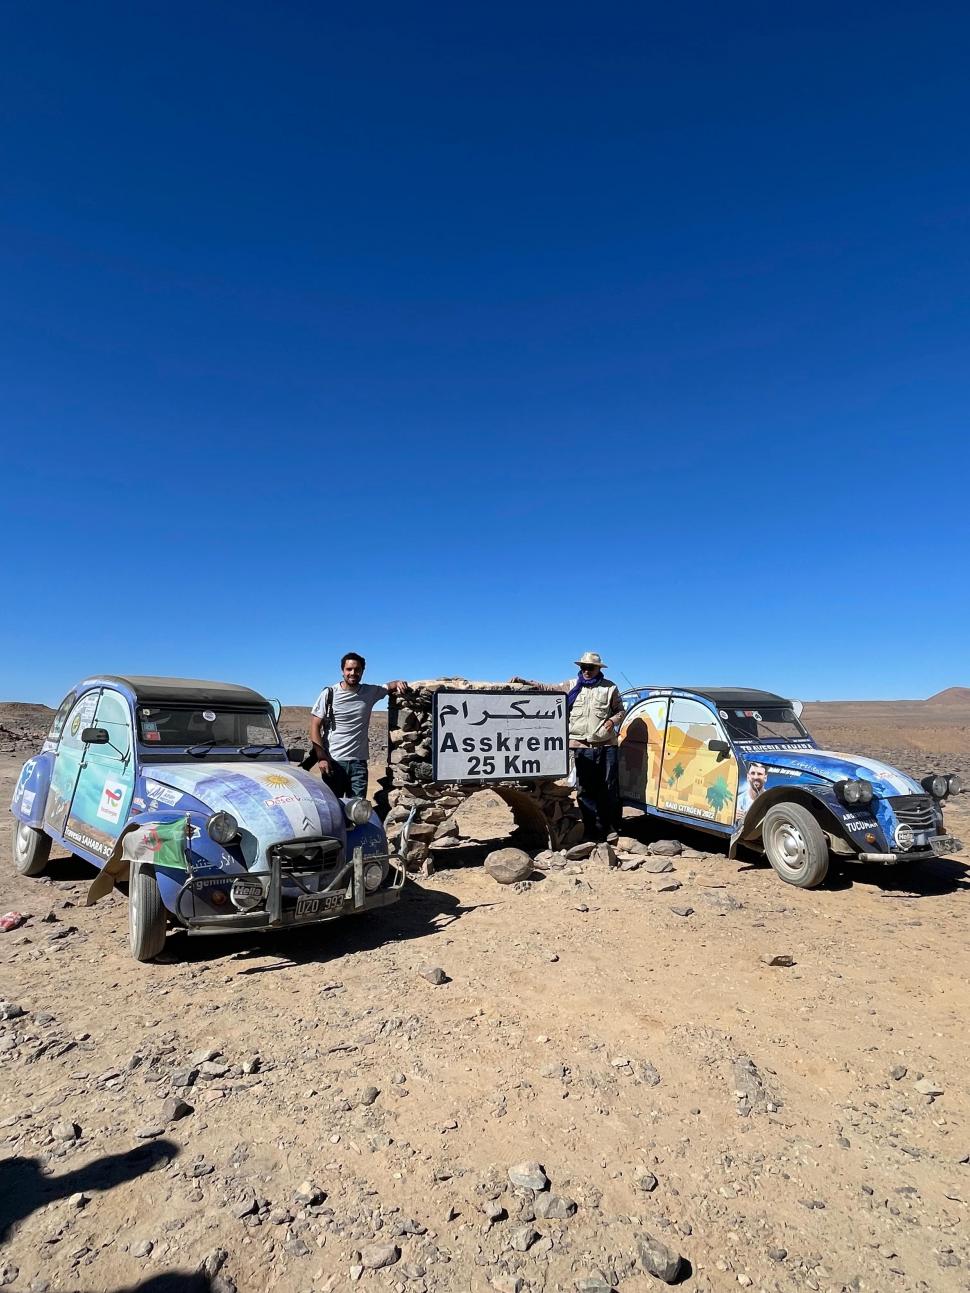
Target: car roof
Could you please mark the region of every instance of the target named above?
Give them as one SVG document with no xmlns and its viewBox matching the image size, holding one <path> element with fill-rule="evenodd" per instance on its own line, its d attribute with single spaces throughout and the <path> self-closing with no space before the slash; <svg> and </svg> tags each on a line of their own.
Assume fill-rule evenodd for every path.
<svg viewBox="0 0 970 1293">
<path fill-rule="evenodd" d="M 791 704 L 790 700 L 776 694 L 756 689 L 735 687 L 672 687 L 633 688 L 633 691 L 663 693 L 689 693 L 710 700 L 719 708 L 732 709 L 752 709 L 762 707 L 780 706 L 787 707 Z"/>
<path fill-rule="evenodd" d="M 131 691 L 138 702 L 167 703 L 203 703 L 207 701 L 225 705 L 266 705 L 268 700 L 259 693 L 241 685 L 223 682 L 196 679 L 130 675 L 102 675 L 97 681 L 123 685 Z"/>
</svg>

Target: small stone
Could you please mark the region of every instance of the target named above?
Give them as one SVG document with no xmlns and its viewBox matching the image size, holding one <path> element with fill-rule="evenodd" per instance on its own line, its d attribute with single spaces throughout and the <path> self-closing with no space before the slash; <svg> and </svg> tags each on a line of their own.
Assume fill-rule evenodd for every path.
<svg viewBox="0 0 970 1293">
<path fill-rule="evenodd" d="M 683 851 L 683 846 L 679 841 L 669 840 L 661 840 L 649 844 L 649 853 L 654 856 L 670 858 L 680 855 Z"/>
<path fill-rule="evenodd" d="M 658 1184 L 658 1180 L 654 1174 L 648 1171 L 643 1171 L 636 1176 L 636 1185 L 639 1190 L 646 1193 L 650 1193 L 656 1189 Z"/>
<path fill-rule="evenodd" d="M 636 1238 L 638 1254 L 643 1268 L 648 1273 L 668 1284 L 674 1283 L 681 1269 L 682 1261 L 680 1255 L 661 1241 L 645 1232 L 641 1232 Z"/>
<path fill-rule="evenodd" d="M 77 1192 L 69 1197 L 68 1202 L 68 1206 L 79 1211 L 85 1207 L 90 1201 L 90 1196 L 83 1192 Z"/>
<path fill-rule="evenodd" d="M 269 1224 L 278 1225 L 288 1224 L 293 1218 L 291 1213 L 284 1207 L 279 1206 L 270 1210 L 268 1217 Z"/>
<path fill-rule="evenodd" d="M 505 1208 L 498 1202 L 494 1200 L 487 1200 L 482 1206 L 482 1211 L 490 1223 L 494 1224 L 504 1219 L 507 1214 Z"/>
<path fill-rule="evenodd" d="M 607 843 L 601 843 L 596 845 L 589 859 L 592 864 L 603 866 L 609 869 L 615 868 L 618 864 L 616 855 L 612 847 Z"/>
<path fill-rule="evenodd" d="M 247 1193 L 230 1206 L 230 1212 L 236 1219 L 241 1219 L 255 1213 L 258 1209 L 257 1201 L 254 1194 Z"/>
<path fill-rule="evenodd" d="M 513 1231 L 509 1239 L 509 1244 L 512 1249 L 518 1252 L 526 1252 L 540 1237 L 539 1233 L 530 1223 Z"/>
<path fill-rule="evenodd" d="M 603 1274 L 598 1271 L 592 1271 L 576 1280 L 575 1287 L 579 1293 L 613 1293 L 613 1287 Z"/>
<path fill-rule="evenodd" d="M 674 881 L 667 881 L 657 886 L 656 892 L 661 893 L 668 893 L 677 891 L 682 887 L 680 882 Z"/>
<path fill-rule="evenodd" d="M 5 1286 L 15 1283 L 19 1276 L 20 1272 L 18 1267 L 11 1263 L 5 1263 L 0 1269 L 0 1286 Z"/>
<path fill-rule="evenodd" d="M 167 1122 L 178 1121 L 194 1113 L 193 1107 L 183 1100 L 175 1097 L 168 1097 L 162 1103 L 160 1114 L 161 1118 Z"/>
<path fill-rule="evenodd" d="M 54 1139 L 64 1142 L 69 1143 L 77 1140 L 80 1135 L 80 1129 L 78 1125 L 70 1120 L 58 1120 L 53 1125 L 51 1129 L 51 1134 Z"/>
<path fill-rule="evenodd" d="M 669 908 L 672 914 L 685 918 L 691 916 L 694 911 L 693 907 L 677 905 Z"/>
<path fill-rule="evenodd" d="M 785 953 L 776 954 L 766 953 L 760 958 L 763 963 L 769 966 L 774 966 L 788 968 L 793 967 L 796 963 L 792 955 Z"/>
<path fill-rule="evenodd" d="M 944 1089 L 928 1078 L 923 1078 L 915 1083 L 915 1089 L 920 1095 L 935 1097 L 944 1095 Z"/>
<path fill-rule="evenodd" d="M 484 870 L 498 883 L 504 885 L 514 884 L 527 879 L 533 873 L 534 865 L 531 856 L 523 850 L 514 848 L 504 848 L 490 852 L 484 860 Z"/>
<path fill-rule="evenodd" d="M 170 1082 L 173 1087 L 180 1088 L 193 1086 L 198 1075 L 198 1069 L 194 1067 L 175 1071 L 171 1076 Z"/>
<path fill-rule="evenodd" d="M 361 1250 L 360 1259 L 362 1267 L 366 1270 L 378 1270 L 395 1264 L 400 1258 L 400 1250 L 395 1243 L 374 1243 L 364 1246 Z"/>
<path fill-rule="evenodd" d="M 890 1071 L 890 1078 L 894 1081 L 901 1081 L 907 1074 L 908 1070 L 906 1065 L 894 1065 Z"/>
<path fill-rule="evenodd" d="M 672 862 L 669 858 L 655 857 L 646 857 L 642 864 L 642 869 L 649 874 L 660 874 L 674 872 L 674 867 Z"/>
<path fill-rule="evenodd" d="M 496 1290 L 496 1293 L 521 1293 L 523 1286 L 523 1280 L 519 1277 L 509 1274 L 501 1274 L 491 1277 L 490 1282 L 491 1287 Z"/>
<path fill-rule="evenodd" d="M 135 1135 L 137 1139 L 154 1139 L 164 1134 L 164 1127 L 159 1124 L 142 1127 L 136 1130 Z"/>
<path fill-rule="evenodd" d="M 596 846 L 594 842 L 587 841 L 573 846 L 565 851 L 565 856 L 568 861 L 580 861 L 589 857 Z"/>
<path fill-rule="evenodd" d="M 368 1107 L 374 1104 L 380 1093 L 379 1089 L 374 1086 L 367 1086 L 361 1090 L 357 1098 L 357 1103 L 359 1106 Z"/>
<path fill-rule="evenodd" d="M 302 1206 L 315 1206 L 320 1204 L 326 1199 L 326 1193 L 313 1182 L 307 1178 L 298 1188 L 294 1196 L 295 1201 Z"/>
<path fill-rule="evenodd" d="M 189 1057 L 188 1064 L 192 1067 L 198 1067 L 205 1063 L 211 1062 L 217 1059 L 222 1053 L 218 1048 L 208 1048 L 197 1051 Z"/>
<path fill-rule="evenodd" d="M 4 1001 L 0 1002 L 0 1019 L 6 1020 L 10 1020 L 23 1017 L 26 1013 L 23 1007 L 16 1003 Z"/>
<path fill-rule="evenodd" d="M 229 1073 L 229 1066 L 226 1064 L 218 1063 L 211 1061 L 204 1061 L 198 1065 L 198 1073 L 201 1078 L 209 1081 L 223 1078 Z"/>
<path fill-rule="evenodd" d="M 770 1260 L 777 1262 L 782 1262 L 788 1257 L 788 1250 L 782 1247 L 772 1247 L 768 1249 L 767 1254 Z"/>
<path fill-rule="evenodd" d="M 448 977 L 442 968 L 436 966 L 426 965 L 419 969 L 420 976 L 432 984 L 438 986 L 448 982 Z"/>
<path fill-rule="evenodd" d="M 132 1256 L 139 1259 L 148 1257 L 153 1250 L 155 1244 L 150 1240 L 143 1240 L 133 1246 L 131 1250 Z"/>
<path fill-rule="evenodd" d="M 549 1184 L 549 1180 L 540 1164 L 534 1161 L 526 1161 L 508 1168 L 508 1176 L 513 1185 L 519 1188 L 528 1189 L 538 1192 L 546 1189 Z"/>
<path fill-rule="evenodd" d="M 549 1193 L 542 1193 L 536 1198 L 534 1210 L 537 1218 L 547 1220 L 565 1220 L 575 1215 L 577 1208 L 576 1202 L 571 1199 L 554 1195 Z"/>
</svg>

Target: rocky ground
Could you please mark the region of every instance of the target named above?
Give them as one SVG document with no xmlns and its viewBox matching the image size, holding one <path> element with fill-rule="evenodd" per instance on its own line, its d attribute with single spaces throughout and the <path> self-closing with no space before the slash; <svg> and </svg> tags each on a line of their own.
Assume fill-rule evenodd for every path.
<svg viewBox="0 0 970 1293">
<path fill-rule="evenodd" d="M 404 1293 L 648 1290 L 665 1278 L 698 1290 L 958 1290 L 970 1288 L 970 1093 L 967 1086 L 968 866 L 946 859 L 914 872 L 857 867 L 810 893 L 784 887 L 768 867 L 707 854 L 700 834 L 660 845 L 631 817 L 623 869 L 601 858 L 550 859 L 529 883 L 499 887 L 479 864 L 507 827 L 506 811 L 485 795 L 465 808 L 465 831 L 494 840 L 441 852 L 436 875 L 409 883 L 400 904 L 381 913 L 283 937 L 172 938 L 163 962 L 145 967 L 128 958 L 124 896 L 84 908 L 87 868 L 62 856 L 41 881 L 0 872 L 0 909 L 31 913 L 27 924 L 0 936 L 0 1282 L 16 1290 L 343 1290 L 358 1286 Z M 0 798 L 8 800 L 22 754 L 0 754 Z M 970 797 L 951 808 L 947 827 L 970 841 Z"/>
</svg>

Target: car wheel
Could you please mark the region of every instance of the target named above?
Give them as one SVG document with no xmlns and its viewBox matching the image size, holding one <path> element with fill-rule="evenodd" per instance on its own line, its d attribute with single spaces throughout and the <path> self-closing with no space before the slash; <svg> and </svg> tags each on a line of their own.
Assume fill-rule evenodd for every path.
<svg viewBox="0 0 970 1293">
<path fill-rule="evenodd" d="M 142 962 L 150 961 L 161 953 L 165 944 L 167 916 L 154 875 L 141 868 L 131 880 L 129 887 L 129 939 L 132 956 Z"/>
<path fill-rule="evenodd" d="M 793 803 L 774 804 L 766 813 L 762 825 L 762 838 L 766 854 L 771 865 L 785 882 L 803 888 L 812 888 L 821 884 L 827 875 L 829 864 L 829 853 L 827 840 L 817 820 L 808 809 Z"/>
<path fill-rule="evenodd" d="M 52 847 L 52 839 L 42 831 L 21 822 L 17 822 L 14 829 L 14 858 L 16 870 L 23 876 L 34 877 L 41 875 L 45 870 Z"/>
</svg>

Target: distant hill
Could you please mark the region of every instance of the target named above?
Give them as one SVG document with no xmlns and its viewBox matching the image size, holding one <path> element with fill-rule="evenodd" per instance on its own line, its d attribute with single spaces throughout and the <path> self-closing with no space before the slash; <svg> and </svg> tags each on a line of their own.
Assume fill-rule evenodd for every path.
<svg viewBox="0 0 970 1293">
<path fill-rule="evenodd" d="M 943 690 L 928 698 L 925 704 L 936 706 L 951 706 L 970 709 L 970 687 L 953 686 Z"/>
</svg>

